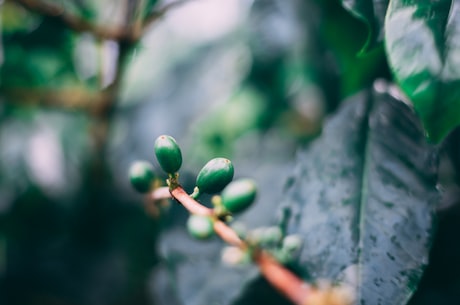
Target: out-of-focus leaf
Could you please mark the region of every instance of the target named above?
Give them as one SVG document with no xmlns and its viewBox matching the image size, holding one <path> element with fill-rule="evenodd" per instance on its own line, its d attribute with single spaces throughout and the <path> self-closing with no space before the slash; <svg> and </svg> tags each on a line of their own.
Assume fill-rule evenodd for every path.
<svg viewBox="0 0 460 305">
<path fill-rule="evenodd" d="M 384 30 L 383 32 L 385 15 L 387 9 L 389 0 L 342 0 L 342 5 L 349 11 L 354 15 L 361 20 L 366 23 L 369 31 L 368 38 L 365 45 L 362 50 L 363 53 L 370 49 L 383 42 L 384 36 Z"/>
<path fill-rule="evenodd" d="M 145 17 L 149 15 L 154 9 L 156 5 L 158 2 L 158 0 L 148 0 L 143 2 L 146 2 L 144 11 L 143 16 Z"/>
<path fill-rule="evenodd" d="M 87 133 L 88 121 L 83 115 L 76 115 L 72 113 L 64 113 L 57 111 L 43 111 L 19 107 L 10 107 L 8 119 L 0 121 L 0 198 L 2 198 L 2 206 L 0 210 L 7 210 L 10 203 L 27 190 L 38 189 L 51 198 L 59 199 L 69 198 L 77 193 L 82 185 L 84 176 L 83 171 L 89 161 L 91 152 L 89 140 Z"/>
<path fill-rule="evenodd" d="M 369 87 L 376 78 L 388 78 L 390 75 L 386 60 L 383 46 L 375 45 L 373 49 L 367 52 L 359 54 L 360 51 L 365 43 L 368 32 L 361 22 L 352 16 L 343 7 L 338 1 L 330 0 L 321 1 L 321 11 L 322 16 L 319 30 L 328 47 L 325 51 L 336 61 L 339 76 L 340 88 L 336 89 L 332 88 L 328 90 L 337 90 L 339 91 L 337 104 L 347 97 Z"/>
<path fill-rule="evenodd" d="M 18 32 L 25 31 L 29 31 L 36 27 L 42 18 L 39 16 L 31 13 L 24 8 L 12 2 L 7 2 L 0 5 L 1 17 L 1 25 L 2 33 Z"/>
<path fill-rule="evenodd" d="M 149 15 L 159 0 L 134 0 L 126 1 L 100 0 L 96 1 L 86 0 L 66 0 L 63 6 L 70 14 L 76 14 L 96 25 L 111 28 L 109 27 L 119 28 L 124 27 L 129 23 L 133 23 L 137 19 L 143 19 Z M 52 2 L 56 1 L 48 0 Z"/>
<path fill-rule="evenodd" d="M 218 155 L 225 155 L 233 152 L 235 142 L 238 138 L 247 133 L 256 130 L 259 126 L 260 116 L 265 107 L 264 102 L 258 91 L 248 88 L 240 88 L 239 92 L 235 93 L 226 103 L 210 113 L 203 119 L 195 124 L 192 129 L 194 136 L 194 145 L 190 148 L 192 156 L 201 160 L 206 160 L 209 156 L 210 151 Z"/>
<path fill-rule="evenodd" d="M 392 0 L 386 16 L 385 31 L 386 49 L 390 65 L 403 91 L 408 95 L 420 117 L 429 138 L 435 142 L 439 142 L 456 126 L 460 124 L 460 8 L 460 2 L 450 0 L 428 1 Z"/>
<path fill-rule="evenodd" d="M 356 287 L 357 303 L 383 305 L 405 304 L 416 288 L 427 263 L 433 229 L 433 213 L 437 198 L 436 183 L 436 152 L 425 140 L 419 123 L 412 110 L 400 100 L 389 93 L 385 83 L 376 82 L 373 92 L 363 92 L 345 101 L 338 114 L 327 123 L 320 138 L 299 156 L 298 166 L 286 194 L 285 208 L 290 209 L 291 215 L 288 225 L 288 232 L 299 234 L 303 237 L 303 246 L 298 264 L 304 269 L 304 277 L 308 279 L 327 279 L 333 281 L 345 281 Z"/>
<path fill-rule="evenodd" d="M 32 88 L 58 88 L 80 85 L 73 63 L 73 42 L 74 34 L 57 21 L 50 18 L 45 18 L 31 31 L 15 31 L 3 34 L 4 52 L 4 63 L 0 70 L 0 74 L 2 81 L 2 89 L 26 90 Z"/>
</svg>

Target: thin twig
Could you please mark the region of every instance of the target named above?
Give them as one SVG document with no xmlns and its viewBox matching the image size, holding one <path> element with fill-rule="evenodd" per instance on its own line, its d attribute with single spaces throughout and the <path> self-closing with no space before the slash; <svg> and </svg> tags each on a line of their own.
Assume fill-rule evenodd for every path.
<svg viewBox="0 0 460 305">
<path fill-rule="evenodd" d="M 99 92 L 92 92 L 82 87 L 59 89 L 29 88 L 18 87 L 16 88 L 11 88 L 3 90 L 3 92 L 7 99 L 11 99 L 18 103 L 28 105 L 42 105 L 44 106 L 61 108 L 71 110 L 80 110 L 88 112 L 98 111 L 94 108 L 105 102 L 103 101 L 108 98 L 106 94 Z"/>
<path fill-rule="evenodd" d="M 171 196 L 183 205 L 190 213 L 199 215 L 208 216 L 213 216 L 213 210 L 206 207 L 202 205 L 198 202 L 191 198 L 185 191 L 182 187 L 177 187 L 172 190 L 170 190 Z"/>
<path fill-rule="evenodd" d="M 245 249 L 247 248 L 247 244 L 242 240 L 238 236 L 235 231 L 222 221 L 217 219 L 214 223 L 214 230 L 216 233 L 218 235 L 227 243 L 231 245 L 235 246 L 241 249 Z"/>
<path fill-rule="evenodd" d="M 324 290 L 316 288 L 302 280 L 275 260 L 271 255 L 263 250 L 258 249 L 254 253 L 253 259 L 258 266 L 262 274 L 271 285 L 295 304 L 298 305 L 344 305 L 351 304 L 350 300 L 347 295 L 343 294 L 339 288 L 329 288 Z M 184 206 L 190 213 L 211 216 L 213 216 L 213 210 L 202 205 L 190 197 L 180 186 L 170 190 L 171 196 Z M 214 230 L 223 240 L 232 245 L 244 250 L 248 249 L 249 245 L 245 241 L 241 240 L 233 229 L 220 220 L 216 219 L 214 223 Z M 161 194 L 164 195 L 164 190 L 160 190 Z M 158 194 L 151 196 L 156 197 Z"/>
<path fill-rule="evenodd" d="M 257 251 L 254 256 L 254 259 L 258 265 L 261 272 L 268 281 L 281 292 L 289 298 L 293 303 L 306 305 L 310 295 L 315 289 L 310 285 L 304 282 L 291 272 L 281 265 L 269 254 L 263 251 Z"/>
<path fill-rule="evenodd" d="M 42 15 L 54 17 L 59 19 L 66 24 L 70 28 L 78 32 L 91 32 L 93 35 L 102 39 L 106 39 L 118 41 L 136 41 L 140 38 L 132 35 L 131 29 L 126 27 L 120 27 L 96 25 L 82 18 L 72 14 L 67 13 L 62 7 L 53 3 L 36 0 L 7 0 L 21 5 L 27 9 Z"/>
<path fill-rule="evenodd" d="M 129 24 L 124 26 L 108 26 L 98 25 L 88 21 L 78 16 L 66 12 L 62 6 L 53 3 L 40 1 L 41 0 L 5 0 L 7 1 L 16 3 L 26 8 L 31 11 L 38 13 L 42 15 L 54 17 L 59 19 L 66 24 L 70 28 L 78 32 L 89 32 L 98 38 L 118 41 L 137 42 L 151 25 L 162 17 L 173 8 L 188 2 L 190 0 L 181 0 L 173 1 L 158 9 L 153 10 L 143 21 L 139 20 L 133 24 Z"/>
<path fill-rule="evenodd" d="M 171 195 L 168 187 L 160 187 L 156 189 L 150 194 L 150 199 L 154 201 L 156 201 L 164 199 L 171 198 Z"/>
</svg>

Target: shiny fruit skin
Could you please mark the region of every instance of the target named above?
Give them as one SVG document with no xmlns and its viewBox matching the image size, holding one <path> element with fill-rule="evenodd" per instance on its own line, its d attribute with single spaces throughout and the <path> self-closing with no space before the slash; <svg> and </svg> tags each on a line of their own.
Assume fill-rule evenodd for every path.
<svg viewBox="0 0 460 305">
<path fill-rule="evenodd" d="M 214 234 L 213 222 L 211 218 L 207 216 L 197 215 L 191 215 L 188 220 L 187 223 L 187 229 L 190 235 L 197 239 L 206 239 L 210 237 Z"/>
<path fill-rule="evenodd" d="M 219 192 L 223 189 L 230 183 L 233 178 L 234 173 L 234 169 L 231 161 L 225 158 L 214 158 L 207 163 L 201 170 L 197 176 L 196 185 L 201 193 L 208 193 L 210 194 Z"/>
<path fill-rule="evenodd" d="M 182 156 L 180 148 L 176 141 L 173 137 L 166 135 L 162 135 L 157 138 L 154 145 L 154 149 L 156 157 L 160 166 L 165 172 L 169 174 L 173 174 L 177 172 L 180 168 L 182 164 Z"/>
<path fill-rule="evenodd" d="M 129 176 L 131 185 L 133 186 L 135 190 L 141 193 L 145 193 L 149 191 L 155 176 L 153 170 L 153 166 L 149 162 L 143 161 L 135 161 L 131 166 L 129 170 Z"/>
<path fill-rule="evenodd" d="M 256 185 L 254 181 L 250 179 L 240 179 L 232 182 L 223 190 L 221 195 L 222 203 L 226 210 L 232 213 L 237 213 L 242 211 L 248 208 L 254 201 L 256 197 L 257 191 Z"/>
</svg>

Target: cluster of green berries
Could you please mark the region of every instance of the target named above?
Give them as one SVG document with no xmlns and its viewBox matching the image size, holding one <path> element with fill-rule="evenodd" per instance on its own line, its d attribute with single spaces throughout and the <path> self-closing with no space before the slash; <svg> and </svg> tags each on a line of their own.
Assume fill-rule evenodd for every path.
<svg viewBox="0 0 460 305">
<path fill-rule="evenodd" d="M 196 200 L 201 194 L 215 194 L 221 192 L 221 196 L 214 196 L 212 201 L 215 206 L 214 210 L 217 217 L 222 217 L 241 212 L 248 208 L 255 201 L 257 190 L 254 180 L 248 179 L 241 179 L 232 182 L 234 174 L 234 168 L 232 163 L 229 159 L 223 158 L 214 158 L 205 164 L 198 174 L 196 180 L 196 186 L 193 193 L 190 196 Z M 162 170 L 169 175 L 168 184 L 172 189 L 178 185 L 178 172 L 182 165 L 182 154 L 179 146 L 173 137 L 166 135 L 161 135 L 156 140 L 154 146 L 155 155 Z M 151 191 L 156 177 L 153 170 L 153 166 L 149 162 L 143 161 L 137 161 L 131 167 L 129 172 L 131 184 L 138 192 L 145 193 Z M 202 239 L 213 235 L 213 218 L 207 216 L 195 215 L 191 215 L 187 223 L 187 227 L 192 236 Z"/>
<path fill-rule="evenodd" d="M 260 227 L 249 231 L 245 228 L 243 224 L 237 222 L 232 225 L 233 230 L 243 239 L 249 244 L 249 251 L 245 251 L 237 247 L 229 246 L 223 249 L 222 254 L 222 260 L 231 265 L 238 265 L 250 262 L 252 254 L 251 251 L 255 249 L 263 249 L 267 251 L 280 262 L 284 264 L 294 261 L 302 246 L 302 239 L 297 235 L 285 235 L 279 226 Z"/>
<path fill-rule="evenodd" d="M 250 179 L 240 179 L 233 182 L 234 169 L 231 161 L 225 158 L 214 158 L 204 165 L 197 176 L 194 190 L 190 197 L 196 199 L 202 194 L 213 194 L 220 193 L 220 195 L 214 195 L 211 200 L 214 206 L 213 216 L 192 214 L 187 221 L 188 232 L 197 239 L 206 239 L 214 234 L 214 223 L 217 219 L 222 220 L 229 220 L 228 216 L 244 211 L 255 201 L 257 190 L 255 183 Z M 292 260 L 301 247 L 301 239 L 295 235 L 285 236 L 279 226 L 257 228 L 248 232 L 240 223 L 233 223 L 232 228 L 241 239 L 245 240 L 248 245 L 248 249 L 242 249 L 232 246 L 224 248 L 221 258 L 226 262 L 234 265 L 251 261 L 252 250 L 262 248 L 268 251 L 282 263 L 286 263 Z M 175 139 L 167 135 L 162 135 L 155 140 L 154 151 L 160 167 L 169 175 L 167 182 L 171 191 L 179 186 L 178 177 L 178 172 L 182 165 L 182 154 L 180 148 Z M 144 161 L 137 161 L 130 167 L 130 180 L 132 185 L 138 192 L 145 193 L 152 191 L 156 186 L 155 182 L 156 177 L 151 163 Z"/>
</svg>

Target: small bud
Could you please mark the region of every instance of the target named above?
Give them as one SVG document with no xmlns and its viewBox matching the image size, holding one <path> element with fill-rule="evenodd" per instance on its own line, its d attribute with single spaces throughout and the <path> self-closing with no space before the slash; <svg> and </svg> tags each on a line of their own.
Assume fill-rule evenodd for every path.
<svg viewBox="0 0 460 305">
<path fill-rule="evenodd" d="M 280 242 L 282 238 L 282 233 L 280 228 L 276 226 L 271 226 L 273 227 L 263 227 L 257 228 L 251 231 L 248 236 L 250 241 L 253 243 L 257 244 L 264 247 L 273 247 L 277 246 Z"/>
<path fill-rule="evenodd" d="M 231 161 L 225 158 L 214 158 L 207 163 L 201 170 L 197 176 L 196 185 L 201 193 L 216 193 L 221 191 L 233 178 L 234 173 L 234 169 Z"/>
<path fill-rule="evenodd" d="M 187 223 L 187 228 L 189 233 L 194 237 L 198 239 L 206 239 L 213 235 L 214 232 L 213 223 L 212 219 L 210 217 L 201 215 L 191 215 L 188 220 Z"/>
<path fill-rule="evenodd" d="M 282 245 L 282 249 L 287 252 L 293 254 L 300 250 L 300 249 L 302 246 L 302 240 L 300 236 L 296 235 L 287 235 L 283 240 Z"/>
<path fill-rule="evenodd" d="M 237 213 L 242 211 L 248 208 L 254 201 L 256 197 L 257 189 L 256 185 L 253 180 L 249 179 L 242 179 L 235 181 L 231 182 L 223 191 L 221 195 L 222 199 L 222 204 L 229 212 L 233 213 Z"/>
<path fill-rule="evenodd" d="M 302 240 L 300 236 L 296 235 L 288 235 L 283 239 L 282 243 L 281 248 L 276 251 L 276 255 L 275 255 L 280 262 L 284 264 L 294 261 L 300 250 L 302 246 Z"/>
<path fill-rule="evenodd" d="M 250 260 L 249 255 L 244 251 L 237 247 L 231 246 L 229 246 L 222 249 L 221 258 L 223 262 L 231 266 L 241 265 L 249 262 Z"/>
<path fill-rule="evenodd" d="M 170 136 L 166 135 L 162 135 L 157 138 L 154 145 L 154 150 L 159 164 L 164 171 L 169 174 L 173 174 L 177 172 L 180 168 L 182 164 L 182 156 L 180 148 L 174 138 Z"/>
<path fill-rule="evenodd" d="M 153 166 L 149 162 L 143 161 L 135 161 L 131 166 L 129 170 L 129 176 L 131 184 L 135 190 L 141 193 L 145 193 L 149 191 L 155 176 L 153 170 Z"/>
</svg>

